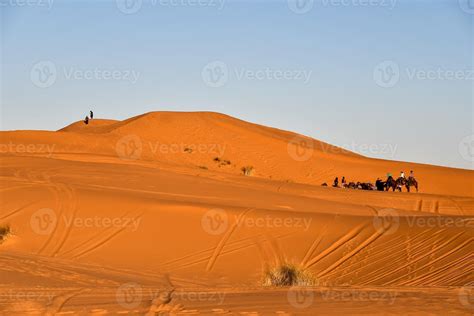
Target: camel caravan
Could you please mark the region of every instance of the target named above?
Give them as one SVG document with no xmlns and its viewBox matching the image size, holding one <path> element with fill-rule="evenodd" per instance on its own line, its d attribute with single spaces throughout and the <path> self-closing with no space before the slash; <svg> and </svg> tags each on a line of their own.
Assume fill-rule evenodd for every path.
<svg viewBox="0 0 474 316">
<path fill-rule="evenodd" d="M 332 187 L 339 188 L 366 190 L 389 191 L 391 188 L 393 192 L 397 191 L 402 192 L 402 188 L 405 187 L 408 192 L 412 191 L 409 188 L 414 187 L 418 193 L 418 183 L 414 176 L 414 173 L 412 169 L 408 178 L 405 177 L 405 173 L 401 171 L 399 178 L 395 180 L 390 172 L 387 175 L 387 180 L 383 181 L 378 177 L 375 184 L 366 182 L 351 182 L 347 183 L 347 181 L 343 175 L 341 182 L 341 187 L 339 184 L 339 179 L 337 176 L 334 180 Z M 323 183 L 322 186 L 328 186 L 327 183 Z"/>
</svg>

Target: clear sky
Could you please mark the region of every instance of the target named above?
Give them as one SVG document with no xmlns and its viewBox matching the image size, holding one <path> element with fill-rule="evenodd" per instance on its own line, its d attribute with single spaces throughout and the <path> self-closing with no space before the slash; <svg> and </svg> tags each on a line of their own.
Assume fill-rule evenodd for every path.
<svg viewBox="0 0 474 316">
<path fill-rule="evenodd" d="M 71 1 L 49 0 L 0 0 L 1 20 L 1 130 L 32 129 L 55 130 L 82 118 L 93 108 L 98 118 L 123 119 L 150 111 L 218 111 L 249 121 L 297 132 L 374 157 L 427 163 L 472 169 L 474 157 L 465 144 L 473 140 L 473 36 L 474 0 L 313 0 L 236 1 L 226 0 L 143 0 Z"/>
</svg>

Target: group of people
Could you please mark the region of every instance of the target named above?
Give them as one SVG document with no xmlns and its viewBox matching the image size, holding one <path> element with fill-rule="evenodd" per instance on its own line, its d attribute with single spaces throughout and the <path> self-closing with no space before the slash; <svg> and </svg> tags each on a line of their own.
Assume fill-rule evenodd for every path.
<svg viewBox="0 0 474 316">
<path fill-rule="evenodd" d="M 85 120 L 84 118 L 84 122 L 87 126 L 87 124 L 90 122 L 88 121 L 93 119 L 93 116 L 94 114 L 92 110 L 90 112 L 90 117 L 86 115 Z"/>
<path fill-rule="evenodd" d="M 333 183 L 333 187 L 339 187 L 339 179 L 340 178 L 336 177 Z M 346 183 L 346 180 L 344 176 L 343 176 L 341 180 L 341 183 L 342 187 L 345 187 Z"/>
<path fill-rule="evenodd" d="M 345 176 L 342 177 L 341 182 L 341 188 L 356 188 L 371 190 L 386 191 L 386 184 L 394 180 L 394 179 L 391 173 L 387 173 L 387 180 L 383 181 L 378 177 L 375 183 L 375 187 L 370 183 L 363 183 L 359 182 L 355 183 L 351 182 L 348 184 Z M 339 187 L 339 177 L 335 177 L 333 184 L 333 187 Z M 399 179 L 406 180 L 405 172 L 401 170 Z M 409 175 L 408 180 L 414 180 L 414 172 L 415 171 L 411 170 Z"/>
</svg>

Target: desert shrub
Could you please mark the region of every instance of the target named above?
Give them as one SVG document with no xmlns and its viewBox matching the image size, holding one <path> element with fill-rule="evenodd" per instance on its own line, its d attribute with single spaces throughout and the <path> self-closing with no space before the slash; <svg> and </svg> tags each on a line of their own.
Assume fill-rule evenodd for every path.
<svg viewBox="0 0 474 316">
<path fill-rule="evenodd" d="M 242 173 L 246 176 L 251 176 L 253 174 L 254 168 L 251 166 L 245 166 L 247 167 L 242 167 L 241 172 L 242 170 Z"/>
<path fill-rule="evenodd" d="M 191 153 L 194 151 L 190 148 L 186 148 L 185 147 L 184 152 Z"/>
<path fill-rule="evenodd" d="M 300 267 L 294 265 L 288 264 L 284 264 L 279 266 L 265 270 L 264 275 L 263 284 L 266 286 L 310 286 L 316 284 L 314 276 L 308 271 Z"/>
<path fill-rule="evenodd" d="M 11 231 L 9 226 L 7 225 L 3 225 L 5 226 L 0 226 L 0 243 L 5 240 L 8 235 L 9 235 Z"/>
<path fill-rule="evenodd" d="M 199 169 L 208 170 L 208 167 L 204 166 L 200 166 L 198 167 Z"/>
<path fill-rule="evenodd" d="M 231 164 L 231 161 L 229 160 L 225 160 L 218 157 L 216 157 L 212 160 L 217 163 L 218 163 L 218 167 L 229 165 Z"/>
</svg>

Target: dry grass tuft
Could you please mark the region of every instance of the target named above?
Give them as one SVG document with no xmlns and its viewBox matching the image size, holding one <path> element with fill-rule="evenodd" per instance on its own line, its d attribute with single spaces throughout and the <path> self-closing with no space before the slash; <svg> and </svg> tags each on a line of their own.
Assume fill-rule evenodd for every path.
<svg viewBox="0 0 474 316">
<path fill-rule="evenodd" d="M 245 166 L 247 167 L 242 167 L 241 172 L 242 170 L 242 173 L 246 176 L 250 176 L 252 175 L 254 171 L 254 167 L 252 166 Z"/>
<path fill-rule="evenodd" d="M 308 271 L 294 265 L 288 264 L 284 264 L 277 267 L 266 270 L 264 274 L 264 278 L 263 282 L 264 286 L 308 286 L 315 285 L 316 283 L 314 276 Z"/>
<path fill-rule="evenodd" d="M 222 159 L 218 157 L 216 157 L 212 160 L 219 165 L 218 166 L 218 167 L 231 165 L 231 161 L 229 160 Z"/>
<path fill-rule="evenodd" d="M 7 225 L 2 225 L 4 226 L 0 226 L 0 243 L 4 241 L 6 238 L 11 232 L 10 227 Z"/>
</svg>

